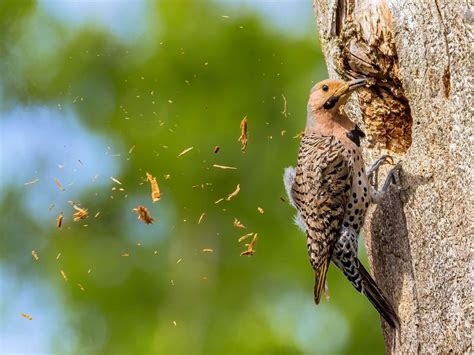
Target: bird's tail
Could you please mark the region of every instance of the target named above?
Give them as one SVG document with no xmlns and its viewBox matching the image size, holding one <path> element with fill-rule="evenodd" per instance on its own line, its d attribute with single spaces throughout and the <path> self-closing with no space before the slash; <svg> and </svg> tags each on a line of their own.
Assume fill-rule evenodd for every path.
<svg viewBox="0 0 474 355">
<path fill-rule="evenodd" d="M 323 262 L 322 264 L 315 273 L 314 295 L 314 300 L 316 304 L 316 305 L 320 303 L 321 293 L 324 291 L 325 287 L 326 276 L 330 260 L 329 258 L 328 260 Z"/>
<path fill-rule="evenodd" d="M 368 272 L 360 262 L 358 269 L 361 279 L 361 285 L 362 287 L 361 292 L 366 295 L 369 300 L 377 310 L 379 313 L 391 327 L 395 329 L 399 329 L 399 320 L 393 308 Z"/>
</svg>

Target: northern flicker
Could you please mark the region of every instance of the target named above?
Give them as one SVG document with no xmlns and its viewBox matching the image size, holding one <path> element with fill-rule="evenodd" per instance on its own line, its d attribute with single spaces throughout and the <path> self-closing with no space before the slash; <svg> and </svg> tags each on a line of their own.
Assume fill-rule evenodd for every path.
<svg viewBox="0 0 474 355">
<path fill-rule="evenodd" d="M 376 191 L 369 183 L 369 174 L 375 174 L 379 166 L 389 159 L 386 155 L 380 158 L 366 174 L 360 147 L 360 140 L 365 134 L 347 117 L 342 108 L 353 90 L 368 83 L 366 79 L 357 79 L 349 82 L 338 80 L 326 80 L 317 84 L 312 88 L 308 104 L 308 112 L 306 128 L 301 142 L 296 168 L 290 167 L 285 169 L 284 181 L 290 202 L 297 210 L 296 223 L 307 235 L 307 247 L 311 265 L 315 273 L 314 300 L 317 305 L 325 288 L 326 275 L 331 259 L 357 290 L 365 295 L 391 327 L 398 328 L 399 320 L 394 310 L 373 279 L 358 259 L 358 235 L 363 224 L 366 211 L 371 202 L 377 202 L 381 195 L 390 185 L 396 170 L 390 173 L 381 191 Z"/>
</svg>

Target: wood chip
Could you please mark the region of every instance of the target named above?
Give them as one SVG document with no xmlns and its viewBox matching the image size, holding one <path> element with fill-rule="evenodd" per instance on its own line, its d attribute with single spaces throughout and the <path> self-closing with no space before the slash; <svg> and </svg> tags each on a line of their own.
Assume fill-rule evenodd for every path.
<svg viewBox="0 0 474 355">
<path fill-rule="evenodd" d="M 229 201 L 234 197 L 237 196 L 237 195 L 240 191 L 240 184 L 238 184 L 236 188 L 233 192 L 229 194 L 226 200 Z"/>
<path fill-rule="evenodd" d="M 201 250 L 204 252 L 214 252 L 214 250 L 209 248 L 206 248 Z"/>
<path fill-rule="evenodd" d="M 134 145 L 129 149 L 128 154 L 131 154 L 135 148 L 135 145 Z"/>
<path fill-rule="evenodd" d="M 134 212 L 137 212 L 138 216 L 138 219 L 143 221 L 144 223 L 149 224 L 153 223 L 154 222 L 154 218 L 151 217 L 148 211 L 144 206 L 140 205 L 133 209 Z"/>
<path fill-rule="evenodd" d="M 238 240 L 239 243 L 246 239 L 254 234 L 253 232 L 246 234 L 240 237 Z"/>
<path fill-rule="evenodd" d="M 294 136 L 293 138 L 296 139 L 302 139 L 304 136 L 304 131 L 301 131 L 301 132 Z"/>
<path fill-rule="evenodd" d="M 33 318 L 29 315 L 25 313 L 21 313 L 20 315 L 25 318 L 31 321 Z"/>
<path fill-rule="evenodd" d="M 34 179 L 34 180 L 24 183 L 25 186 L 31 185 L 36 183 L 40 180 L 37 178 Z"/>
<path fill-rule="evenodd" d="M 247 249 L 240 254 L 240 256 L 250 256 L 254 254 L 255 252 L 256 251 L 252 248 L 255 246 L 257 239 L 257 233 L 255 233 L 252 240 L 249 244 L 246 244 Z"/>
<path fill-rule="evenodd" d="M 230 169 L 234 170 L 238 169 L 236 167 L 226 166 L 215 164 L 214 163 L 213 167 L 223 169 Z"/>
<path fill-rule="evenodd" d="M 205 215 L 205 213 L 202 213 L 198 221 L 198 224 L 200 224 L 203 219 Z"/>
<path fill-rule="evenodd" d="M 58 179 L 54 178 L 54 182 L 60 191 L 65 191 L 64 187 L 62 185 L 59 181 Z"/>
<path fill-rule="evenodd" d="M 80 284 L 78 283 L 77 285 L 82 292 L 86 291 L 85 290 L 84 287 Z"/>
<path fill-rule="evenodd" d="M 67 276 L 63 270 L 60 270 L 60 273 L 64 280 L 67 281 L 68 281 L 68 280 Z"/>
<path fill-rule="evenodd" d="M 217 154 L 219 152 L 220 148 L 219 146 L 215 146 L 213 150 L 214 153 Z"/>
<path fill-rule="evenodd" d="M 234 227 L 239 228 L 246 228 L 239 220 L 235 218 L 233 223 Z"/>
<path fill-rule="evenodd" d="M 131 255 L 128 253 L 122 253 L 121 256 L 124 257 L 128 257 Z"/>
<path fill-rule="evenodd" d="M 183 258 L 181 258 L 177 260 L 176 264 L 179 264 L 181 262 Z"/>
<path fill-rule="evenodd" d="M 159 201 L 161 197 L 161 195 L 158 184 L 155 177 L 154 177 L 150 174 L 147 171 L 146 173 L 147 179 L 150 183 L 151 187 L 151 193 L 152 201 L 155 202 Z"/>
<path fill-rule="evenodd" d="M 286 98 L 282 93 L 283 102 L 284 100 L 284 105 L 282 113 L 286 118 L 287 116 L 287 102 Z"/>
<path fill-rule="evenodd" d="M 223 201 L 224 199 L 225 198 L 221 198 L 216 201 L 213 203 L 217 204 Z"/>
<path fill-rule="evenodd" d="M 61 255 L 61 253 L 58 253 L 56 257 L 57 261 L 60 257 Z"/>
<path fill-rule="evenodd" d="M 34 250 L 32 250 L 31 253 L 33 257 L 35 260 L 39 260 L 39 257 L 36 251 Z"/>
<path fill-rule="evenodd" d="M 259 213 L 264 214 L 264 209 L 260 207 L 257 208 L 257 209 Z"/>
<path fill-rule="evenodd" d="M 183 151 L 177 156 L 178 158 L 187 153 L 193 149 L 193 147 L 190 147 L 188 148 Z"/>
<path fill-rule="evenodd" d="M 110 177 L 111 180 L 116 183 L 120 185 L 122 185 L 122 183 L 117 179 L 113 177 Z"/>
<path fill-rule="evenodd" d="M 241 144 L 241 150 L 244 151 L 245 151 L 247 144 L 248 140 L 247 131 L 248 127 L 247 126 L 247 119 L 245 116 L 240 123 L 241 134 L 238 140 Z"/>
<path fill-rule="evenodd" d="M 56 220 L 56 226 L 59 230 L 61 228 L 63 220 L 63 212 L 60 212 Z"/>
<path fill-rule="evenodd" d="M 73 215 L 73 219 L 76 223 L 77 222 L 84 219 L 88 217 L 89 214 L 87 209 L 85 209 L 81 208 L 74 204 L 73 207 L 77 212 L 76 211 Z"/>
</svg>

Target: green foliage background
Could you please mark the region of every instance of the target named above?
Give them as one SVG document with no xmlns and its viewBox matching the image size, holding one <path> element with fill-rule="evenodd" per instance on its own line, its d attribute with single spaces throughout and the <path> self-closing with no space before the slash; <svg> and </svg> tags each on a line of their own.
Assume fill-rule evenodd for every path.
<svg viewBox="0 0 474 355">
<path fill-rule="evenodd" d="M 95 184 L 91 175 L 88 186 L 67 185 L 64 193 L 55 188 L 52 177 L 18 163 L 25 172 L 40 179 L 36 184 L 25 186 L 25 181 L 6 182 L 6 167 L 2 167 L 1 270 L 27 289 L 34 279 L 55 294 L 63 327 L 47 339 L 51 353 L 118 354 L 251 354 L 347 353 L 356 354 L 382 353 L 383 347 L 378 315 L 361 295 L 357 294 L 333 265 L 328 276 L 331 299 L 315 308 L 312 299 L 313 276 L 307 259 L 305 238 L 292 222 L 294 210 L 280 198 L 286 198 L 282 182 L 283 167 L 295 164 L 299 141 L 295 137 L 305 125 L 308 89 L 327 74 L 316 35 L 290 34 L 268 24 L 250 10 L 232 11 L 210 1 L 159 1 L 149 4 L 146 34 L 126 44 L 99 27 L 90 26 L 71 29 L 39 10 L 34 1 L 0 1 L 0 116 L 18 106 L 45 105 L 60 112 L 71 111 L 90 132 L 112 143 L 107 157 L 120 167 L 115 177 L 123 183 L 120 187 L 104 175 L 101 184 Z M 42 334 L 39 325 L 56 323 L 56 318 L 45 316 L 41 323 L 35 315 L 40 309 L 17 308 L 15 288 L 2 287 L 0 314 L 4 329 L 14 323 L 18 348 L 2 350 L 23 352 L 31 334 Z M 46 218 L 38 218 L 24 205 L 32 189 L 43 190 L 51 197 L 41 208 Z M 245 246 L 236 239 L 248 232 L 259 233 L 254 257 L 238 256 Z M 152 205 L 144 172 L 156 175 L 163 194 L 162 200 Z M 78 201 L 92 213 L 87 221 L 74 224 L 68 200 Z M 140 223 L 131 208 L 143 203 L 158 221 L 151 226 Z M 249 143 L 246 152 L 239 150 L 239 122 L 246 115 L 249 122 Z M 242 191 L 232 201 L 214 202 L 232 192 L 239 183 Z M 55 229 L 55 218 L 61 209 L 65 214 L 63 229 Z M 64 164 L 80 169 L 79 151 Z M 213 164 L 236 166 L 237 170 L 213 169 Z M 248 227 L 244 230 L 234 228 L 234 217 Z M 32 322 L 20 317 L 21 311 L 32 315 Z M 195 148 L 178 159 L 177 154 L 189 147 Z M 16 154 L 2 143 L 3 154 Z M 37 262 L 30 256 L 33 249 L 41 256 Z M 65 283 L 58 270 L 64 270 L 69 278 Z M 214 253 L 204 253 L 202 248 L 212 248 Z M 212 153 L 215 145 L 221 148 L 218 154 Z M 61 181 L 61 168 L 54 175 Z M 202 213 L 206 215 L 198 226 L 197 222 Z M 266 213 L 259 214 L 256 207 L 262 207 Z M 94 168 L 100 176 L 101 165 Z M 288 108 L 284 115 L 284 97 Z"/>
</svg>

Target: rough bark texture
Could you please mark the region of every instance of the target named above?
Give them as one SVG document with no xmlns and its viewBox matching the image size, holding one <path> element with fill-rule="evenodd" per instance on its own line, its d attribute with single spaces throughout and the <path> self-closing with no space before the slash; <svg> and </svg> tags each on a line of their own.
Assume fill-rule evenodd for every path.
<svg viewBox="0 0 474 355">
<path fill-rule="evenodd" d="M 369 136 L 365 151 L 367 162 L 371 162 L 383 152 L 388 152 L 398 160 L 402 160 L 401 192 L 393 188 L 381 204 L 371 209 L 366 221 L 364 232 L 371 270 L 376 280 L 392 302 L 401 320 L 401 344 L 396 346 L 395 353 L 412 354 L 471 353 L 472 273 L 470 260 L 473 232 L 473 200 L 472 196 L 473 168 L 472 132 L 473 122 L 472 80 L 473 36 L 472 29 L 474 14 L 471 1 L 451 0 L 315 0 L 314 5 L 321 42 L 328 66 L 330 77 L 350 78 L 360 76 L 371 76 L 377 84 L 360 92 L 348 105 L 348 114 L 364 128 Z M 392 345 L 392 331 L 384 326 L 386 349 L 390 352 Z"/>
</svg>

